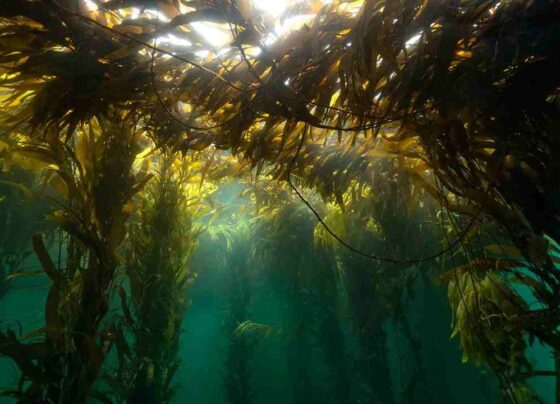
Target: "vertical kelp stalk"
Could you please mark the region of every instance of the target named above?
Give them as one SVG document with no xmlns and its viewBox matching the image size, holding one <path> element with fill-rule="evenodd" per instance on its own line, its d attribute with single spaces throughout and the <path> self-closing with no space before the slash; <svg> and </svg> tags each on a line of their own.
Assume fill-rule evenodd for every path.
<svg viewBox="0 0 560 404">
<path fill-rule="evenodd" d="M 277 203 L 263 205 L 258 197 L 264 193 L 256 192 L 256 205 L 260 207 L 261 212 L 256 221 L 254 238 L 257 242 L 253 246 L 253 255 L 262 259 L 261 266 L 267 270 L 264 274 L 266 281 L 275 284 L 278 297 L 285 302 L 285 325 L 290 331 L 287 337 L 286 346 L 291 376 L 292 399 L 293 403 L 302 404 L 316 401 L 312 385 L 314 379 L 312 370 L 313 358 L 312 351 L 313 345 L 311 341 L 314 323 L 313 312 L 313 300 L 310 294 L 309 274 L 314 268 L 306 257 L 313 248 L 310 231 L 310 222 L 305 211 L 300 210 L 288 197 L 286 201 L 287 194 L 281 192 L 282 188 L 273 188 L 266 194 L 278 196 Z"/>
<path fill-rule="evenodd" d="M 96 368 L 84 368 L 85 358 L 92 359 L 92 352 L 101 362 L 103 353 L 94 342 L 99 336 L 99 326 L 108 309 L 108 299 L 107 292 L 117 267 L 116 249 L 123 240 L 126 215 L 124 211 L 125 205 L 135 191 L 132 170 L 135 154 L 133 137 L 123 128 L 112 125 L 102 132 L 103 136 L 96 141 L 88 144 L 86 153 L 91 153 L 91 159 L 86 160 L 91 166 L 81 167 L 87 174 L 91 169 L 93 173 L 89 187 L 91 198 L 90 203 L 95 215 L 92 221 L 95 227 L 93 239 L 87 254 L 87 268 L 83 273 L 83 278 L 80 289 L 79 308 L 72 327 L 73 341 L 78 354 L 67 362 L 66 374 L 70 376 L 69 386 L 61 385 L 61 397 L 65 397 L 66 391 L 68 400 L 81 400 L 97 374 L 100 363 L 95 364 Z M 55 282 L 55 288 L 60 288 L 62 282 Z"/>
<path fill-rule="evenodd" d="M 315 262 L 311 265 L 316 266 L 317 273 L 313 278 L 313 286 L 317 289 L 316 313 L 315 313 L 317 325 L 316 329 L 317 343 L 320 347 L 322 352 L 322 358 L 328 370 L 327 380 L 329 387 L 329 392 L 334 402 L 342 404 L 351 403 L 351 387 L 349 370 L 348 355 L 346 348 L 346 343 L 338 316 L 339 291 L 336 277 L 337 265 L 329 251 L 316 247 L 314 253 Z"/>
<path fill-rule="evenodd" d="M 252 291 L 248 262 L 249 246 L 245 239 L 235 243 L 227 263 L 230 274 L 230 279 L 227 294 L 227 315 L 223 329 L 228 340 L 228 344 L 224 364 L 223 382 L 225 387 L 227 400 L 231 404 L 251 404 L 253 396 L 251 366 L 253 356 L 257 341 L 250 333 L 235 332 L 239 326 L 250 318 L 250 310 Z"/>
<path fill-rule="evenodd" d="M 291 380 L 293 392 L 293 399 L 295 404 L 303 404 L 313 402 L 314 395 L 312 389 L 312 349 L 312 345 L 308 335 L 309 327 L 313 320 L 310 311 L 310 304 L 299 288 L 287 286 L 292 290 L 285 295 L 289 301 L 289 313 L 291 324 L 296 326 L 296 333 L 288 341 L 287 345 L 289 352 L 290 364 L 292 376 Z"/>
<path fill-rule="evenodd" d="M 408 402 L 421 403 L 429 403 L 430 399 L 427 391 L 426 390 L 427 382 L 424 361 L 422 355 L 422 347 L 420 342 L 414 335 L 410 327 L 409 320 L 404 312 L 393 314 L 401 328 L 402 331 L 410 347 L 411 355 L 414 360 L 414 368 L 410 379 L 406 387 L 406 399 Z"/>
<path fill-rule="evenodd" d="M 13 244 L 14 230 L 17 231 L 22 219 L 18 214 L 20 212 L 17 202 L 12 202 L 10 197 L 13 190 L 9 189 L 10 187 L 2 183 L 4 175 L 0 174 L 0 267 L 0 301 L 6 294 L 10 287 L 10 276 L 20 269 L 23 259 L 25 251 L 21 248 L 14 248 Z"/>
<path fill-rule="evenodd" d="M 55 358 L 50 358 L 45 368 L 61 377 L 61 383 L 50 386 L 48 397 L 54 402 L 84 402 L 90 386 L 96 378 L 104 356 L 100 344 L 101 340 L 100 325 L 108 310 L 108 290 L 117 267 L 117 249 L 124 237 L 126 214 L 124 207 L 139 187 L 132 172 L 132 167 L 137 151 L 135 144 L 135 134 L 130 132 L 125 123 L 121 124 L 101 122 L 98 133 L 91 127 L 76 140 L 76 147 L 74 151 L 57 143 L 60 153 L 65 149 L 69 159 L 67 163 L 73 170 L 60 175 L 69 191 L 69 198 L 59 220 L 71 237 L 68 245 L 70 262 L 76 264 L 83 260 L 85 267 L 80 265 L 66 269 L 66 274 L 57 272 L 49 273 L 54 281 L 47 303 L 47 346 L 55 352 Z M 37 241 L 35 248 L 47 272 L 51 272 L 49 260 Z M 63 327 L 62 333 L 56 329 L 57 324 Z"/>
<path fill-rule="evenodd" d="M 137 152 L 136 143 L 137 136 L 127 128 L 128 124 L 115 113 L 113 122 L 95 120 L 82 130 L 76 131 L 72 140 L 65 144 L 55 135 L 45 135 L 42 140 L 31 138 L 13 151 L 21 156 L 42 163 L 45 179 L 59 195 L 53 201 L 60 209 L 51 216 L 66 233 L 67 264 L 57 267 L 51 259 L 40 234 L 33 237 L 33 247 L 45 272 L 52 281 L 45 308 L 45 328 L 34 333 L 44 332 L 44 341 L 29 345 L 21 344 L 12 333 L 3 337 L 6 341 L 1 352 L 15 360 L 22 372 L 19 393 L 13 393 L 24 400 L 45 400 L 56 403 L 80 403 L 85 401 L 96 378 L 104 358 L 102 333 L 100 327 L 108 309 L 108 290 L 116 270 L 118 260 L 116 251 L 123 239 L 127 214 L 124 206 L 148 178 L 138 180 L 131 170 Z"/>
<path fill-rule="evenodd" d="M 390 376 L 387 334 L 384 328 L 391 318 L 398 318 L 400 322 L 404 320 L 405 296 L 413 286 L 417 271 L 417 267 L 400 265 L 390 262 L 375 261 L 343 248 L 321 225 L 317 225 L 315 232 L 316 242 L 331 250 L 338 259 L 341 271 L 345 276 L 346 293 L 357 345 L 357 361 L 355 365 L 357 386 L 353 393 L 355 401 L 389 403 L 394 402 L 392 381 Z M 414 192 L 410 179 L 398 164 L 389 159 L 376 162 L 370 184 L 371 188 L 360 193 L 354 190 L 343 197 L 348 201 L 342 207 L 341 203 L 329 205 L 325 219 L 336 234 L 342 235 L 353 246 L 362 251 L 375 251 L 385 257 L 422 256 L 421 246 L 426 242 L 411 239 L 414 233 L 421 233 L 417 218 L 422 214 L 416 201 L 411 198 Z M 425 381 L 422 375 L 421 357 L 413 346 L 416 362 L 416 371 L 406 391 L 411 401 L 427 400 L 423 397 Z"/>
<path fill-rule="evenodd" d="M 556 382 L 555 391 L 555 402 L 556 404 L 560 404 L 560 352 L 556 351 L 554 353 L 555 375 Z"/>
<path fill-rule="evenodd" d="M 119 332 L 120 340 L 117 345 L 119 360 L 118 372 L 113 376 L 112 384 L 117 385 L 122 399 L 128 402 L 169 403 L 176 391 L 171 381 L 180 365 L 179 346 L 182 322 L 189 304 L 186 300 L 186 292 L 194 277 L 189 268 L 189 262 L 196 244 L 197 231 L 192 222 L 192 216 L 188 209 L 187 180 L 187 169 L 170 154 L 158 155 L 159 164 L 155 178 L 138 197 L 136 214 L 129 227 L 129 241 L 127 247 L 126 270 L 130 283 L 131 305 L 127 301 L 125 289 L 119 288 L 124 316 L 124 328 Z M 128 335 L 133 338 L 130 344 L 123 338 Z"/>
<path fill-rule="evenodd" d="M 372 270 L 368 271 L 368 263 L 365 259 L 345 254 L 343 259 L 347 282 L 349 304 L 352 317 L 354 334 L 358 342 L 358 356 L 356 366 L 360 388 L 356 394 L 359 402 L 376 402 L 384 404 L 393 404 L 393 390 L 389 367 L 387 334 L 383 327 L 390 315 L 385 306 L 375 285 L 379 285 Z M 361 388 L 362 383 L 367 388 Z"/>
<path fill-rule="evenodd" d="M 294 402 L 305 403 L 320 400 L 331 400 L 338 403 L 346 403 L 350 401 L 350 379 L 346 359 L 347 355 L 344 338 L 338 318 L 338 297 L 337 266 L 333 252 L 314 245 L 314 222 L 309 212 L 288 197 L 278 208 L 276 202 L 262 209 L 270 211 L 270 217 L 257 224 L 256 238 L 261 239 L 257 249 L 267 252 L 266 267 L 272 267 L 274 272 L 270 279 L 278 282 L 287 304 L 286 316 L 290 327 L 295 331 L 288 341 L 293 376 Z M 319 381 L 328 387 L 323 388 L 321 396 L 312 388 L 319 380 L 314 369 L 320 362 L 313 363 L 315 349 L 321 353 L 321 363 L 326 370 L 326 378 Z"/>
</svg>

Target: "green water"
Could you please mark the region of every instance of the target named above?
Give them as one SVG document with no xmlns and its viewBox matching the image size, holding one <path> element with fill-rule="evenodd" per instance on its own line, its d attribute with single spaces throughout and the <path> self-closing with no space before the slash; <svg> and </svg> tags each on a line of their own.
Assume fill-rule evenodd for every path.
<svg viewBox="0 0 560 404">
<path fill-rule="evenodd" d="M 422 367 L 423 385 L 416 387 L 423 391 L 423 399 L 407 397 L 406 389 L 415 373 L 418 363 L 409 342 L 398 325 L 387 320 L 382 326 L 386 333 L 387 364 L 391 386 L 386 386 L 394 403 L 418 402 L 435 403 L 498 403 L 499 399 L 496 381 L 489 370 L 462 363 L 457 339 L 450 340 L 450 316 L 443 289 L 418 281 L 414 288 L 416 296 L 408 303 L 406 316 L 418 344 Z M 210 404 L 227 403 L 223 380 L 227 340 L 223 328 L 228 308 L 228 292 L 230 272 L 219 256 L 226 251 L 220 243 L 204 238 L 191 264 L 200 276 L 187 294 L 193 303 L 184 320 L 180 351 L 181 366 L 174 380 L 181 386 L 172 402 Z M 298 339 L 305 339 L 311 350 L 305 354 L 310 375 L 311 403 L 336 403 L 329 393 L 328 370 L 321 352 L 320 337 L 298 334 L 287 339 L 276 335 L 256 341 L 250 364 L 254 403 L 300 403 L 294 392 L 294 359 L 294 348 Z M 43 324 L 43 309 L 49 285 L 46 276 L 18 280 L 0 303 L 0 311 L 3 327 L 22 328 L 24 332 L 37 328 Z M 250 311 L 252 321 L 273 325 L 290 325 L 289 307 L 291 303 L 280 285 L 254 278 Z M 364 386 L 359 384 L 356 366 L 360 353 L 350 329 L 350 320 L 342 313 L 337 316 L 344 335 L 345 352 L 341 353 L 348 365 L 350 375 L 349 386 L 354 397 Z M 18 375 L 17 367 L 4 357 L 0 362 L 0 384 L 5 387 L 15 386 Z M 530 357 L 537 369 L 553 366 L 545 348 L 532 349 Z M 554 383 L 545 379 L 533 384 L 545 402 L 550 402 Z M 25 262 L 30 268 L 38 264 L 32 257 Z M 14 402 L 5 398 L 2 402 Z M 236 253 L 230 253 L 228 260 Z"/>
<path fill-rule="evenodd" d="M 346 261 L 354 264 L 340 273 L 332 256 L 317 254 L 311 235 L 315 224 L 308 213 L 299 206 L 296 211 L 300 220 L 285 224 L 290 235 L 267 247 L 262 242 L 272 230 L 268 225 L 252 228 L 248 235 L 234 234 L 229 241 L 202 233 L 189 266 L 198 276 L 184 297 L 192 303 L 182 321 L 179 345 L 180 366 L 172 381 L 177 389 L 171 402 L 202 404 L 237 403 L 281 404 L 292 403 L 395 403 L 493 403 L 510 402 L 501 392 L 497 376 L 483 365 L 463 363 L 458 338 L 450 338 L 452 319 L 445 288 L 434 283 L 429 273 L 431 266 L 420 268 L 414 281 L 400 297 L 401 312 L 391 312 L 382 298 L 384 291 L 375 285 L 357 289 L 379 265 L 369 260 Z M 0 316 L 2 331 L 12 330 L 20 337 L 45 325 L 44 308 L 51 281 L 39 271 L 40 265 L 34 254 L 29 254 L 20 269 L 33 275 L 15 278 L 0 301 Z M 0 357 L 0 387 L 16 391 L 20 371 L 10 359 Z M 536 370 L 553 370 L 553 361 L 548 350 L 536 342 L 529 348 L 528 357 Z M 236 338 L 247 338 L 247 346 L 232 345 L 232 330 L 227 324 L 239 325 L 245 321 L 260 325 L 268 331 L 265 336 L 251 331 Z M 538 394 L 543 403 L 553 403 L 554 378 L 532 378 L 529 384 Z M 236 199 L 239 189 L 234 187 L 221 196 L 223 203 L 239 208 L 243 203 Z M 356 329 L 359 305 L 366 305 L 373 314 L 361 329 Z M 110 372 L 116 361 L 115 347 L 111 349 L 104 362 L 102 372 Z M 231 392 L 241 390 L 241 386 L 251 391 L 248 397 L 234 399 Z M 108 316 L 121 312 L 118 300 L 113 298 Z M 58 256 L 56 243 L 50 242 L 50 256 Z M 114 283 L 121 283 L 127 278 L 120 269 Z M 98 380 L 96 387 L 110 393 L 107 385 Z M 363 292 L 357 306 L 351 305 L 359 290 Z M 1 398 L 1 403 L 16 402 L 10 398 Z M 351 276 L 358 280 L 353 289 Z M 235 359 L 228 364 L 228 356 Z"/>
</svg>

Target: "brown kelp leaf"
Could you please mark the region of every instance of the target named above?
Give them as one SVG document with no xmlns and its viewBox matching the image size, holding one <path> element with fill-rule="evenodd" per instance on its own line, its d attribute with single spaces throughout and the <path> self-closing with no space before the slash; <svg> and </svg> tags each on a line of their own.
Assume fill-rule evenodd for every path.
<svg viewBox="0 0 560 404">
<path fill-rule="evenodd" d="M 523 267 L 524 263 L 519 261 L 492 259 L 477 259 L 468 264 L 458 266 L 447 271 L 437 276 L 435 281 L 441 284 L 447 284 L 455 281 L 457 276 L 461 276 L 465 273 L 472 271 L 474 273 L 487 272 L 485 271 L 499 272 L 516 267 Z"/>
<path fill-rule="evenodd" d="M 486 250 L 494 254 L 520 258 L 522 259 L 523 255 L 520 250 L 516 247 L 508 245 L 506 245 L 493 244 L 485 247 Z"/>
<path fill-rule="evenodd" d="M 47 251 L 44 245 L 42 234 L 35 234 L 32 239 L 33 248 L 44 270 L 49 277 L 60 287 L 64 287 L 67 282 L 65 278 L 58 272 Z"/>
<path fill-rule="evenodd" d="M 102 351 L 95 341 L 91 336 L 87 335 L 82 335 L 80 338 L 88 354 L 88 366 L 90 377 L 95 378 L 99 372 L 99 370 L 104 360 L 104 356 Z"/>
<path fill-rule="evenodd" d="M 64 332 L 65 324 L 60 314 L 60 303 L 63 297 L 64 291 L 56 284 L 50 288 L 45 307 L 46 336 L 48 340 L 60 348 L 63 341 L 62 336 Z"/>
</svg>

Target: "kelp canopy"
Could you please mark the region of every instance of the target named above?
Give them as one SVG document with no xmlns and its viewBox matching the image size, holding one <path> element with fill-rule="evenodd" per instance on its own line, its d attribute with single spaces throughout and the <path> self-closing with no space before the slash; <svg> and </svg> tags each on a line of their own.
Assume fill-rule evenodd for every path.
<svg viewBox="0 0 560 404">
<path fill-rule="evenodd" d="M 545 344 L 560 362 L 560 274 L 555 266 L 560 252 L 560 109 L 560 0 L 325 0 L 260 2 L 247 0 L 0 0 L 0 158 L 4 166 L 0 186 L 10 190 L 8 202 L 38 194 L 54 206 L 48 220 L 58 226 L 55 232 L 44 225 L 28 226 L 28 244 L 0 259 L 0 291 L 22 272 L 17 260 L 32 249 L 53 283 L 45 306 L 46 327 L 23 338 L 11 330 L 0 333 L 0 353 L 15 360 L 22 372 L 21 384 L 10 394 L 25 402 L 83 402 L 87 397 L 106 398 L 91 387 L 102 378 L 124 399 L 155 384 L 158 403 L 170 401 L 180 324 L 188 306 L 182 296 L 193 279 L 187 266 L 199 232 L 231 235 L 217 219 L 228 207 L 216 207 L 220 187 L 235 181 L 253 212 L 248 219 L 264 246 L 259 252 L 290 249 L 289 237 L 300 237 L 288 218 L 300 209 L 317 219 L 314 244 L 333 271 L 347 276 L 346 292 L 363 352 L 377 351 L 386 342 L 379 327 L 368 323 L 370 312 L 380 321 L 391 317 L 416 346 L 403 312 L 419 274 L 447 285 L 454 318 L 453 333 L 460 335 L 464 358 L 489 366 L 500 382 L 506 402 L 529 402 L 535 398 L 524 382 L 533 370 L 526 357 L 527 337 Z M 305 281 L 326 308 L 340 295 L 334 277 L 330 286 Z M 118 346 L 118 377 L 102 368 L 112 343 Z M 109 309 L 113 295 L 120 294 L 122 314 L 114 318 Z M 53 263 L 52 245 L 58 243 L 67 264 Z M 127 302 L 127 285 L 114 287 L 122 272 L 130 284 L 132 300 Z M 7 215 L 0 226 L 10 238 L 14 227 Z M 145 352 L 154 342 L 167 347 L 158 354 Z M 174 310 L 173 315 L 155 319 L 153 311 Z M 154 367 L 169 372 L 152 383 Z M 141 370 L 142 380 L 125 368 L 132 364 Z M 250 313 L 246 306 L 232 306 L 232 313 Z M 285 273 L 294 282 L 307 276 Z M 409 397 L 420 403 L 418 390 Z M 1 254 L 10 248 L 2 239 Z M 47 232 L 47 244 L 38 231 Z M 162 297 L 158 307 L 149 303 Z M 242 288 L 234 293 L 251 294 Z"/>
</svg>

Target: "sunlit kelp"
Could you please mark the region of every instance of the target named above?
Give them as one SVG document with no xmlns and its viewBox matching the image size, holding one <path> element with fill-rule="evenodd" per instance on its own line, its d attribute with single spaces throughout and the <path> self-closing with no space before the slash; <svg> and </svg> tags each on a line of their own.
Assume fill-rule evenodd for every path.
<svg viewBox="0 0 560 404">
<path fill-rule="evenodd" d="M 135 215 L 129 226 L 125 269 L 129 280 L 131 299 L 127 299 L 125 289 L 120 290 L 124 316 L 119 340 L 116 345 L 119 363 L 112 384 L 117 386 L 122 400 L 139 400 L 141 396 L 152 402 L 167 403 L 172 399 L 174 390 L 173 377 L 180 363 L 178 354 L 181 323 L 187 309 L 186 291 L 195 276 L 189 270 L 189 261 L 196 244 L 196 238 L 199 231 L 192 222 L 193 209 L 188 208 L 189 196 L 187 188 L 189 171 L 187 167 L 181 167 L 172 154 L 158 155 L 155 164 L 155 177 L 134 202 Z M 131 334 L 131 341 L 125 339 Z"/>
<path fill-rule="evenodd" d="M 464 245 L 464 256 L 450 259 L 456 266 L 437 277 L 439 281 L 448 285 L 448 297 L 453 313 L 453 336 L 460 336 L 463 353 L 463 362 L 469 360 L 475 363 L 486 363 L 502 382 L 505 398 L 522 402 L 533 402 L 535 393 L 526 384 L 527 379 L 533 375 L 533 369 L 527 356 L 528 345 L 532 345 L 535 339 L 529 335 L 537 335 L 543 341 L 552 337 L 549 333 L 551 323 L 546 324 L 546 314 L 539 309 L 532 310 L 531 315 L 539 318 L 540 324 L 528 321 L 528 301 L 534 301 L 533 295 L 529 299 L 521 297 L 520 288 L 525 288 L 525 293 L 538 295 L 542 292 L 541 287 L 524 267 L 520 252 L 510 255 L 512 248 L 505 245 L 486 243 L 499 241 L 492 226 L 480 227 L 481 232 Z"/>
</svg>

